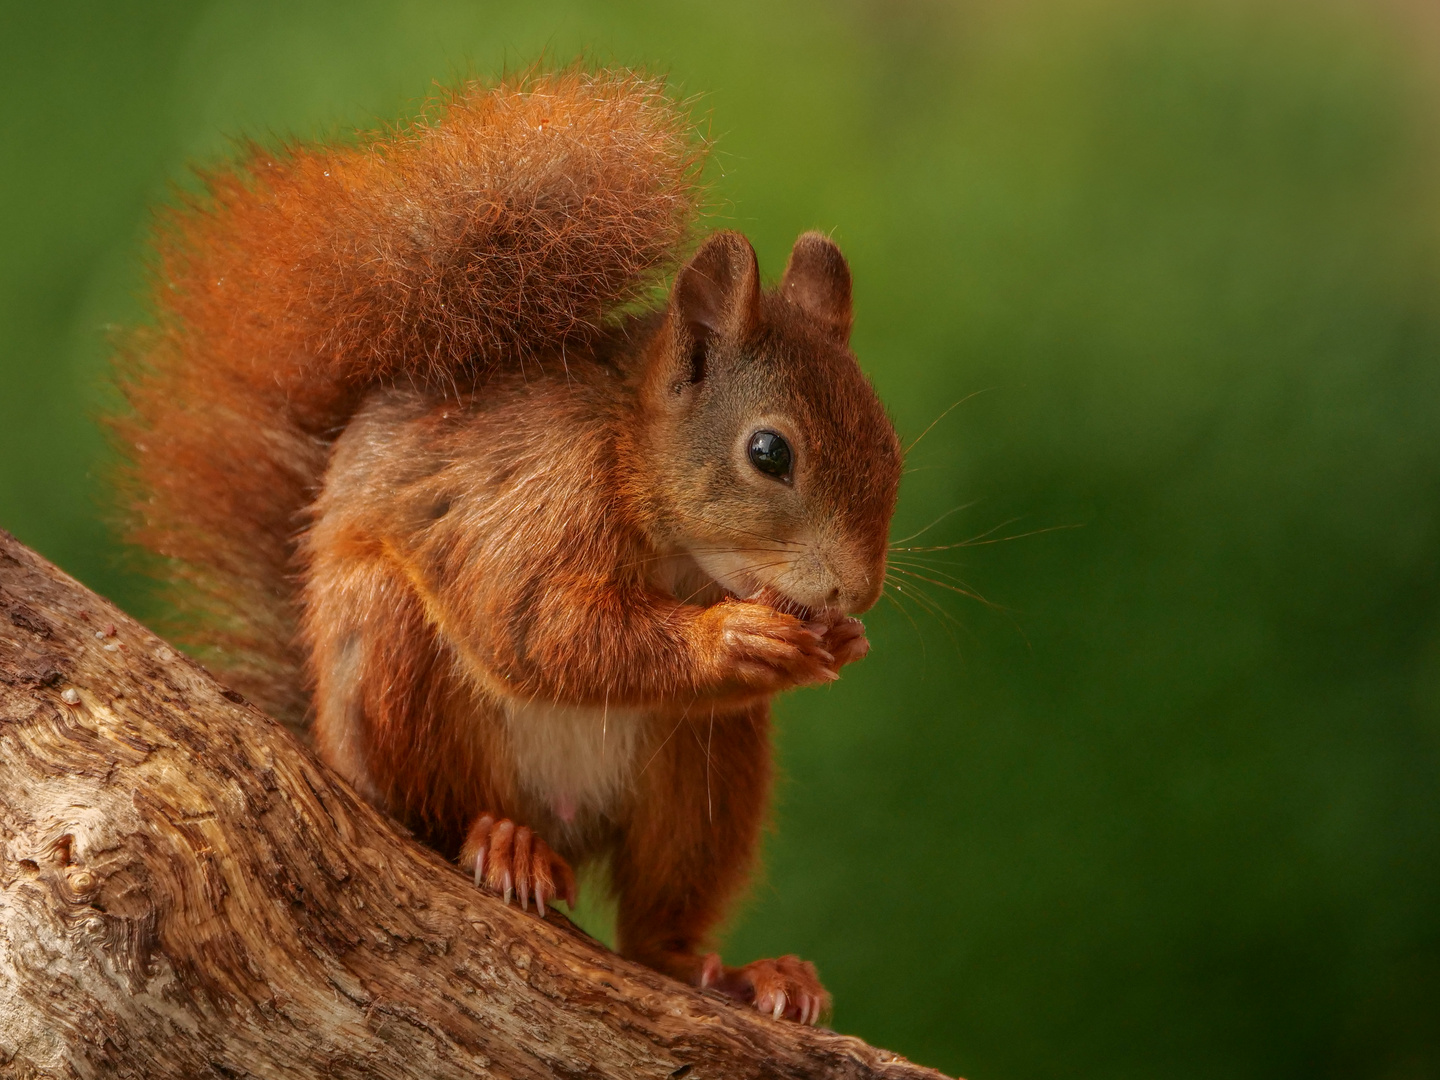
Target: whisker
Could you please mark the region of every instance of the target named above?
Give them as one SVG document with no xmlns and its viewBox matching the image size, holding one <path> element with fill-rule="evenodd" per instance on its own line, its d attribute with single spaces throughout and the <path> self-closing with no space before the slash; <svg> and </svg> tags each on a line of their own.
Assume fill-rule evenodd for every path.
<svg viewBox="0 0 1440 1080">
<path fill-rule="evenodd" d="M 930 567 L 922 566 L 918 567 L 899 565 L 894 567 L 894 572 L 916 581 L 923 581 L 974 600 L 995 611 L 1008 612 L 1004 605 L 992 602 L 966 581 L 943 571 Z M 933 573 L 946 580 L 938 580 L 924 575 Z"/>
<path fill-rule="evenodd" d="M 940 617 L 946 620 L 958 623 L 954 615 L 946 610 L 931 597 L 915 582 L 908 582 L 909 589 L 904 593 L 930 614 Z M 888 582 L 898 590 L 902 588 L 902 582 L 890 578 Z"/>
<path fill-rule="evenodd" d="M 894 545 L 903 544 L 922 535 L 953 514 L 974 506 L 979 500 L 972 500 L 971 502 L 959 505 L 947 511 L 922 529 L 896 541 L 891 546 L 893 550 Z"/>
<path fill-rule="evenodd" d="M 679 603 L 683 605 L 689 604 L 694 598 L 707 589 L 714 583 L 706 583 L 701 585 L 683 598 L 677 598 Z"/>
<path fill-rule="evenodd" d="M 994 610 L 1004 610 L 1001 606 L 990 601 L 969 587 L 962 584 L 958 585 L 927 576 L 912 569 L 896 567 L 895 572 L 948 590 L 975 600 Z"/>
<path fill-rule="evenodd" d="M 951 627 L 957 627 L 973 637 L 973 632 L 963 623 L 919 586 L 912 582 L 905 595 L 916 604 L 919 609 L 939 621 L 958 654 L 963 653 Z M 900 583 L 892 581 L 892 585 L 899 591 Z"/>
<path fill-rule="evenodd" d="M 778 566 L 785 566 L 790 564 L 791 560 L 787 558 L 783 558 L 762 562 L 753 561 L 742 565 L 739 569 L 739 573 L 748 573 L 757 570 L 767 569 Z"/>
<path fill-rule="evenodd" d="M 912 584 L 912 587 L 903 593 L 919 606 L 923 611 L 939 620 L 956 650 L 958 654 L 962 652 L 951 628 L 951 624 L 970 633 L 965 625 L 919 587 Z M 901 584 L 893 579 L 888 579 L 892 586 L 901 592 Z"/>
<path fill-rule="evenodd" d="M 894 595 L 888 590 L 882 590 L 882 595 L 909 621 L 917 636 L 922 650 L 922 661 L 928 663 L 928 655 L 923 635 L 914 619 Z M 887 581 L 896 591 L 900 591 L 898 586 L 891 582 Z"/>
<path fill-rule="evenodd" d="M 923 581 L 949 590 L 976 600 L 997 613 L 1003 615 L 1025 642 L 1027 649 L 1033 651 L 1033 645 L 1017 618 L 1016 613 L 1006 606 L 991 601 L 976 592 L 962 581 L 963 588 L 959 588 L 942 581 L 936 581 L 917 572 L 896 566 L 893 571 L 898 574 L 903 574 L 912 579 L 912 587 L 908 595 L 914 599 L 923 595 L 932 605 L 939 606 L 934 599 L 923 593 L 921 587 L 914 581 Z M 971 631 L 941 607 L 939 611 L 968 633 Z M 898 583 L 889 577 L 891 569 L 887 568 L 886 582 L 899 587 Z"/>
<path fill-rule="evenodd" d="M 785 539 L 766 534 L 743 529 L 728 523 L 717 522 L 700 515 L 688 513 L 681 511 L 682 516 L 710 525 L 721 530 L 739 535 L 747 535 L 791 548 L 804 546 L 799 542 Z"/>
<path fill-rule="evenodd" d="M 705 748 L 706 764 L 707 815 L 709 821 L 713 825 L 713 805 L 711 795 L 711 748 L 713 741 L 713 734 L 715 714 L 715 707 L 712 702 L 710 710 L 709 727 Z"/>
<path fill-rule="evenodd" d="M 1046 527 L 1008 536 L 985 539 L 993 532 L 1007 524 L 1011 524 L 1020 519 L 1013 519 L 970 539 L 951 544 L 914 547 L 891 547 L 891 551 L 928 552 L 943 551 L 966 547 L 983 546 L 1030 537 L 1056 531 L 1065 531 L 1084 527 L 1084 523 L 1073 523 Z"/>
<path fill-rule="evenodd" d="M 622 569 L 640 565 L 672 557 L 672 554 L 747 554 L 757 550 L 754 545 L 743 547 L 721 547 L 689 549 L 682 553 L 658 553 L 620 564 L 615 569 Z M 758 550 L 787 551 L 787 548 L 775 547 L 773 548 L 761 548 Z"/>
<path fill-rule="evenodd" d="M 960 543 L 967 544 L 971 542 L 988 536 L 1010 524 L 1016 523 L 1020 518 L 1012 518 L 1002 522 L 969 539 Z M 912 536 L 904 538 L 889 546 L 889 550 L 917 550 L 900 546 L 904 544 L 909 540 L 921 535 L 925 530 L 921 530 L 921 533 L 912 534 Z M 932 527 L 949 514 L 956 511 L 952 510 L 938 519 L 925 529 Z M 930 550 L 923 547 L 918 550 Z M 954 509 L 962 509 L 964 507 L 958 507 Z M 952 546 L 961 546 L 957 544 Z M 968 505 L 974 505 L 973 503 Z"/>
<path fill-rule="evenodd" d="M 937 567 L 922 559 L 906 558 L 891 558 L 888 562 L 889 566 L 898 570 L 903 568 L 908 572 L 922 571 L 926 573 L 933 573 L 967 589 L 975 589 L 967 581 L 950 572 L 950 567 Z"/>
<path fill-rule="evenodd" d="M 932 421 L 921 434 L 904 449 L 903 456 L 907 456 L 922 439 L 942 420 L 951 412 L 961 405 L 975 397 L 995 389 L 994 386 L 975 391 L 956 401 Z"/>
<path fill-rule="evenodd" d="M 690 709 L 698 700 L 698 696 L 685 710 L 681 715 L 675 726 L 652 754 L 640 771 L 637 775 L 637 779 L 642 776 L 655 759 L 689 716 Z"/>
<path fill-rule="evenodd" d="M 788 563 L 789 559 L 781 559 L 762 563 L 753 562 L 739 567 L 739 572 L 743 574 L 749 574 L 755 571 L 767 569 L 776 566 L 781 566 Z M 711 586 L 715 582 L 706 582 L 679 601 L 683 604 L 688 603 L 696 596 Z"/>
</svg>

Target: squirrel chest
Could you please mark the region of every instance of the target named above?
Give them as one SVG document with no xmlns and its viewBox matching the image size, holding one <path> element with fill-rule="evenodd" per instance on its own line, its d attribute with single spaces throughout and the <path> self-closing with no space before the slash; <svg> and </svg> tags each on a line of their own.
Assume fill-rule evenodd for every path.
<svg viewBox="0 0 1440 1080">
<path fill-rule="evenodd" d="M 375 392 L 336 442 L 305 543 L 313 586 L 329 594 L 331 611 L 355 625 L 329 626 L 328 632 L 354 640 L 375 604 L 412 609 L 419 635 L 429 639 L 428 659 L 392 658 L 390 665 L 434 664 L 413 692 L 430 696 L 440 707 L 421 710 L 448 730 L 403 732 L 354 731 L 337 755 L 361 790 L 384 792 L 412 754 L 416 771 L 452 773 L 449 784 L 488 783 L 505 802 L 516 801 L 566 829 L 587 829 L 610 820 L 635 774 L 652 725 L 646 710 L 600 702 L 559 702 L 532 695 L 515 679 L 515 668 L 547 663 L 550 653 L 532 641 L 533 613 L 557 580 L 589 574 L 601 590 L 625 556 L 608 541 L 603 519 L 616 511 L 609 487 L 603 392 L 615 392 L 613 373 L 589 372 L 597 383 L 530 384 L 471 399 L 439 399 L 400 389 Z M 388 660 L 371 654 L 336 670 L 315 672 L 336 714 L 363 725 L 368 717 L 397 711 L 366 708 L 355 673 Z M 605 651 L 606 640 L 576 641 L 576 647 Z M 410 743 L 428 739 L 427 753 Z"/>
<path fill-rule="evenodd" d="M 638 710 L 576 707 L 511 700 L 503 705 L 508 753 L 522 798 L 542 805 L 567 828 L 610 817 L 634 775 L 645 717 Z"/>
</svg>

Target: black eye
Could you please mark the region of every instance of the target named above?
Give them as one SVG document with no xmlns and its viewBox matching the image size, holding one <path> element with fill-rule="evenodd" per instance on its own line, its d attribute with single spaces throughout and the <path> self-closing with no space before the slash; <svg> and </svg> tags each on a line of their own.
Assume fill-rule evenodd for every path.
<svg viewBox="0 0 1440 1080">
<path fill-rule="evenodd" d="M 789 443 L 778 433 L 768 430 L 759 430 L 751 436 L 748 448 L 748 455 L 752 464 L 761 472 L 786 482 L 792 480 L 793 454 Z"/>
</svg>

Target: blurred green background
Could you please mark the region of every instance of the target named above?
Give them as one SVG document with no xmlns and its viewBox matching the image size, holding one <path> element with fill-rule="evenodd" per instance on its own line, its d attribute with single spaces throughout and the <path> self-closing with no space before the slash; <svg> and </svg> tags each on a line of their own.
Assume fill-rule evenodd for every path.
<svg viewBox="0 0 1440 1080">
<path fill-rule="evenodd" d="M 815 960 L 836 996 L 835 1026 L 972 1080 L 1048 1077 L 1440 1077 L 1440 209 L 1440 21 L 1424 3 L 1260 2 L 666 2 L 4 3 L 0 40 L 0 524 L 143 617 L 150 609 L 102 523 L 104 448 L 93 418 L 105 401 L 106 326 L 134 321 L 146 212 L 193 163 L 228 153 L 233 135 L 310 137 L 405 116 L 431 84 L 549 57 L 652 65 L 698 102 L 718 143 L 713 173 L 725 223 L 748 231 L 773 275 L 800 230 L 832 229 L 852 260 L 859 303 L 855 345 L 909 441 L 961 397 L 911 454 L 895 534 L 903 538 L 963 505 L 912 543 L 938 546 L 1054 528 L 1027 538 L 913 554 L 911 584 L 871 614 L 872 657 L 833 688 L 793 695 L 778 710 L 783 781 L 763 880 L 727 935 L 731 961 L 794 950 Z M 988 605 L 942 589 L 963 579 Z"/>
</svg>

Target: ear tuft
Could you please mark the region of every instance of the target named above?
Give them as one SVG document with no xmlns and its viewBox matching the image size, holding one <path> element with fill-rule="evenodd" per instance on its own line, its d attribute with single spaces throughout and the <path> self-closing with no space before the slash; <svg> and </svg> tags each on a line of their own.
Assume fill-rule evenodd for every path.
<svg viewBox="0 0 1440 1080">
<path fill-rule="evenodd" d="M 793 247 L 780 287 L 781 295 L 788 301 L 799 307 L 841 341 L 848 341 L 852 323 L 851 278 L 847 262 L 837 246 L 824 234 L 812 231 L 801 235 Z"/>
<path fill-rule="evenodd" d="M 755 253 L 748 240 L 736 231 L 719 231 L 709 237 L 679 274 L 672 294 L 671 307 L 694 342 L 703 343 L 715 335 L 737 338 L 744 337 L 759 319 L 759 274 Z"/>
</svg>

